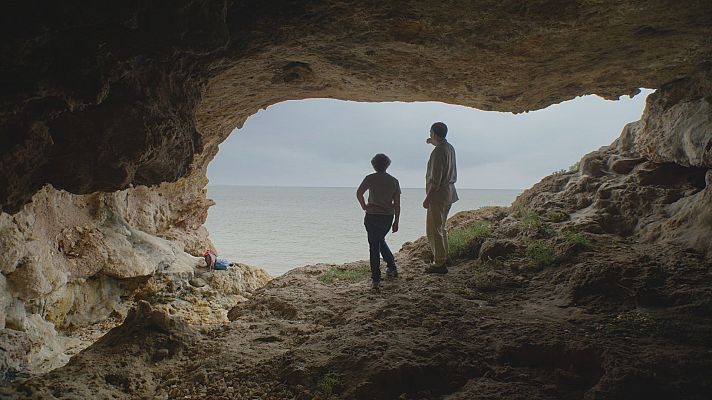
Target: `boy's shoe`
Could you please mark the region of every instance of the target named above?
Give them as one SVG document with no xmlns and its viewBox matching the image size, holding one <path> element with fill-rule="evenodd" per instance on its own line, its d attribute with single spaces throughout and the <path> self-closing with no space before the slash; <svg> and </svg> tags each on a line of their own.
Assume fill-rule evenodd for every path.
<svg viewBox="0 0 712 400">
<path fill-rule="evenodd" d="M 434 274 L 445 274 L 448 272 L 448 268 L 445 265 L 441 266 L 437 266 L 433 264 L 434 265 L 431 265 L 425 269 L 425 273 Z"/>
<path fill-rule="evenodd" d="M 372 281 L 371 289 L 376 290 L 378 290 L 380 286 L 380 282 L 378 281 Z"/>
</svg>

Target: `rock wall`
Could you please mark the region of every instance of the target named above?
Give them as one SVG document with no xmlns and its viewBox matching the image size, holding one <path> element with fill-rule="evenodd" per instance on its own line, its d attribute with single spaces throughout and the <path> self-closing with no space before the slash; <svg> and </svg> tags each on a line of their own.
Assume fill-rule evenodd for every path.
<svg viewBox="0 0 712 400">
<path fill-rule="evenodd" d="M 38 7 L 30 2 L 15 3 L 2 12 L 3 32 L 0 107 L 0 205 L 5 212 L 15 213 L 46 183 L 77 194 L 128 189 L 132 185 L 154 185 L 192 175 L 196 180 L 230 131 L 258 109 L 289 98 L 326 97 L 368 101 L 397 100 L 405 101 L 436 100 L 490 110 L 521 112 L 536 109 L 584 94 L 597 94 L 610 99 L 637 92 L 639 87 L 653 88 L 709 70 L 712 29 L 712 5 L 706 0 L 607 2 L 544 0 L 523 3 L 519 0 L 433 3 L 428 1 L 346 3 L 321 0 L 300 1 L 282 0 L 263 1 L 191 0 L 143 3 L 83 2 L 72 0 Z"/>
<path fill-rule="evenodd" d="M 105 318 L 121 300 L 121 283 L 160 271 L 188 272 L 197 261 L 191 257 L 210 244 L 203 224 L 212 201 L 206 198 L 207 166 L 228 134 L 258 110 L 283 100 L 322 97 L 367 101 L 413 101 L 436 100 L 490 110 L 524 112 L 587 94 L 597 94 L 609 99 L 637 92 L 639 87 L 657 88 L 640 123 L 627 126 L 616 145 L 584 157 L 579 174 L 547 178 L 519 201 L 533 207 L 565 207 L 603 229 L 652 241 L 663 240 L 710 252 L 710 193 L 703 180 L 710 163 L 710 61 L 712 57 L 712 3 L 703 0 L 610 2 L 544 0 L 524 3 L 519 0 L 435 3 L 426 1 L 349 3 L 326 1 L 257 1 L 180 0 L 167 2 L 86 4 L 69 0 L 36 7 L 30 2 L 9 6 L 0 16 L 3 31 L 0 106 L 0 308 L 0 330 L 10 336 L 83 325 Z"/>
<path fill-rule="evenodd" d="M 550 176 L 521 195 L 514 203 L 514 207 L 531 207 L 543 213 L 559 210 L 570 214 L 578 227 L 587 231 L 635 237 L 645 242 L 671 243 L 712 257 L 712 158 L 712 111 L 710 100 L 709 80 L 694 83 L 684 80 L 666 85 L 649 97 L 641 120 L 625 126 L 619 138 L 612 144 L 584 156 L 580 162 L 578 171 Z"/>
</svg>

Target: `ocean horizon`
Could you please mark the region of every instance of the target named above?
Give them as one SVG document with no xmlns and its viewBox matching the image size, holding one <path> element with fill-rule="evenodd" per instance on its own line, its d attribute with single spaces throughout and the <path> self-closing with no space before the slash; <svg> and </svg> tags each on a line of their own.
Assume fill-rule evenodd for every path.
<svg viewBox="0 0 712 400">
<path fill-rule="evenodd" d="M 217 203 L 209 209 L 206 226 L 221 258 L 263 268 L 276 277 L 296 267 L 319 263 L 341 263 L 368 259 L 368 249 L 362 211 L 355 197 L 356 187 L 247 186 L 210 184 L 208 188 L 208 197 Z M 405 242 L 416 240 L 425 234 L 425 220 L 426 210 L 422 208 L 425 188 L 402 188 L 400 229 L 396 234 L 389 233 L 386 240 L 392 251 L 397 252 Z M 524 190 L 520 189 L 472 189 L 458 188 L 459 201 L 453 204 L 450 215 L 466 210 L 471 210 L 486 206 L 508 206 Z"/>
</svg>

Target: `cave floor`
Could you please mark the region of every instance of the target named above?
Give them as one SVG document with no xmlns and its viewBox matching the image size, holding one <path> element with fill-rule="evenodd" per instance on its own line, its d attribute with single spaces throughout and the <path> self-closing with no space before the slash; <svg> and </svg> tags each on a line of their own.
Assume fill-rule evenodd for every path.
<svg viewBox="0 0 712 400">
<path fill-rule="evenodd" d="M 521 399 L 710 398 L 712 388 L 711 266 L 694 254 L 605 239 L 598 251 L 585 251 L 554 267 L 517 269 L 515 264 L 494 266 L 475 260 L 460 260 L 447 275 L 424 275 L 423 262 L 402 252 L 398 255 L 399 278 L 384 281 L 380 290 L 371 290 L 369 280 L 324 282 L 318 278 L 333 269 L 363 271 L 366 262 L 301 267 L 275 279 L 229 312 L 231 323 L 205 326 L 189 325 L 143 302 L 122 324 L 60 369 L 5 389 L 4 395 L 29 398 L 300 399 L 352 398 L 361 399 Z"/>
</svg>

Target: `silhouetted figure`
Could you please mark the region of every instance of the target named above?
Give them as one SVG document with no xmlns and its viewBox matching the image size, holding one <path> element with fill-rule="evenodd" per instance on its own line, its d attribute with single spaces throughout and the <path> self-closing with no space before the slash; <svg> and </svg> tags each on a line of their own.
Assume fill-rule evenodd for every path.
<svg viewBox="0 0 712 400">
<path fill-rule="evenodd" d="M 433 262 L 424 272 L 446 274 L 451 263 L 448 254 L 448 248 L 447 231 L 445 226 L 452 203 L 459 199 L 454 185 L 457 178 L 455 149 L 446 139 L 448 128 L 443 122 L 436 122 L 431 126 L 430 136 L 425 142 L 435 146 L 431 153 L 426 172 L 426 196 L 422 206 L 427 209 L 426 232 L 433 256 Z"/>
<path fill-rule="evenodd" d="M 376 172 L 366 176 L 358 188 L 356 196 L 362 208 L 365 212 L 364 223 L 368 236 L 370 256 L 370 264 L 372 276 L 372 289 L 378 289 L 381 280 L 380 261 L 381 254 L 387 265 L 386 273 L 388 277 L 397 277 L 398 272 L 393 255 L 386 243 L 385 238 L 391 228 L 394 233 L 398 231 L 400 212 L 400 197 L 401 191 L 398 180 L 386 172 L 392 161 L 385 154 L 376 154 L 370 162 Z M 364 200 L 364 193 L 369 190 L 368 203 Z"/>
</svg>

